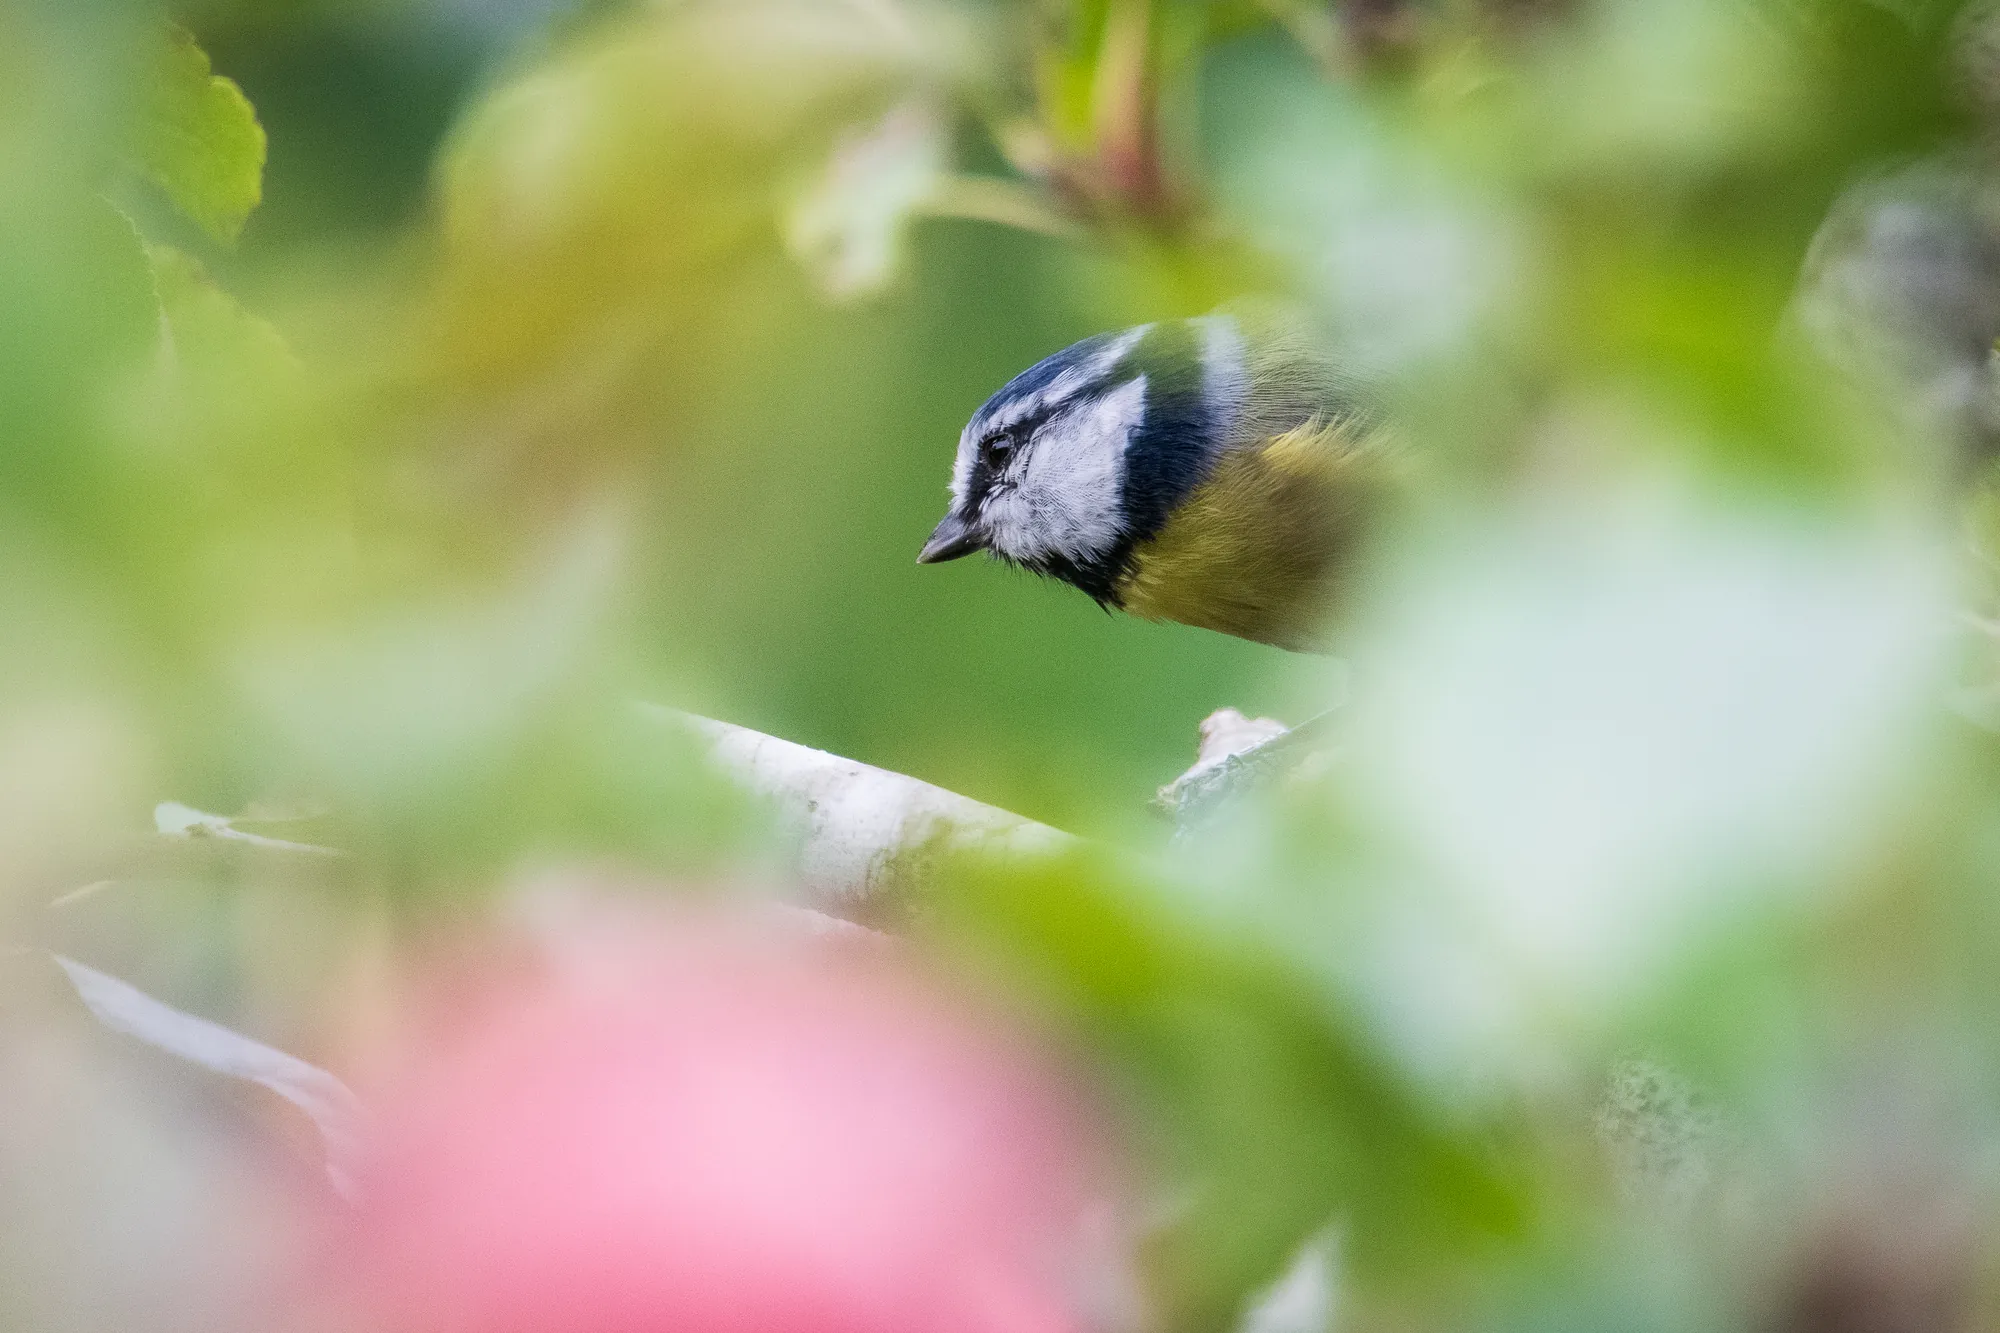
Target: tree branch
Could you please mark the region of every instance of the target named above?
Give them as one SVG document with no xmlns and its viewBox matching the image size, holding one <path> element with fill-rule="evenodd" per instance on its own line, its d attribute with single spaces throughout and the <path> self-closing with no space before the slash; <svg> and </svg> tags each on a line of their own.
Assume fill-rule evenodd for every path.
<svg viewBox="0 0 2000 1333">
<path fill-rule="evenodd" d="M 900 896 L 906 889 L 919 888 L 939 859 L 968 852 L 1017 859 L 1054 855 L 1077 845 L 1072 835 L 922 781 L 732 724 L 643 703 L 646 715 L 690 731 L 704 743 L 715 766 L 746 791 L 772 804 L 796 838 L 795 872 L 809 903 L 834 912 Z"/>
</svg>

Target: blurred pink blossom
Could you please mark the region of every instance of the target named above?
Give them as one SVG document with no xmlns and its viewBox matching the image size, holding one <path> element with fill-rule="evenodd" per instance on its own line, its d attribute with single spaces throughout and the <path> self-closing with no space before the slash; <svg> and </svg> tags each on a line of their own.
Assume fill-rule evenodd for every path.
<svg viewBox="0 0 2000 1333">
<path fill-rule="evenodd" d="M 1024 1042 L 920 977 L 892 950 L 825 938 L 774 940 L 712 925 L 640 932 L 627 920 L 616 936 L 524 970 L 516 959 L 441 1008 L 449 1027 L 414 1051 L 376 1093 L 377 1140 L 360 1173 L 360 1206 L 334 1251 L 340 1304 L 363 1327 L 419 1333 L 1057 1333 L 1082 1327 L 1069 1294 L 1081 1266 L 1078 1225 L 1092 1188 L 1088 1133 L 1049 1065 Z"/>
</svg>

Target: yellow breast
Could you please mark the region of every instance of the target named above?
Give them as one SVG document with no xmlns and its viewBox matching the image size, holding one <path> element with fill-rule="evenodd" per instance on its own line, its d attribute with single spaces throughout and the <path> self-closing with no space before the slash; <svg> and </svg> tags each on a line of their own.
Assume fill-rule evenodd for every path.
<svg viewBox="0 0 2000 1333">
<path fill-rule="evenodd" d="M 1343 426 L 1315 422 L 1260 443 L 1230 450 L 1219 459 L 1212 474 L 1177 508 L 1161 532 L 1135 549 L 1127 574 L 1116 589 L 1122 608 L 1139 616 L 1203 627 L 1297 651 L 1320 649 L 1342 567 L 1360 539 L 1363 521 L 1373 510 L 1386 473 L 1380 441 L 1359 441 Z"/>
</svg>

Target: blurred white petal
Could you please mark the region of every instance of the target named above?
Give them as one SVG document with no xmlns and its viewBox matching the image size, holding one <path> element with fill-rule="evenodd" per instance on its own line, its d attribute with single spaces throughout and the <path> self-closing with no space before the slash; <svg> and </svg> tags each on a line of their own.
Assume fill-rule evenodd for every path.
<svg viewBox="0 0 2000 1333">
<path fill-rule="evenodd" d="M 1238 1328 L 1238 1333 L 1331 1333 L 1337 1322 L 1339 1266 L 1339 1231 L 1330 1226 L 1306 1239 L 1283 1274 L 1255 1297 Z"/>
<path fill-rule="evenodd" d="M 342 1194 L 350 1193 L 351 1165 L 359 1149 L 362 1109 L 349 1087 L 327 1071 L 213 1022 L 173 1008 L 125 982 L 65 957 L 55 958 L 94 1017 L 106 1027 L 218 1074 L 257 1083 L 299 1108 L 313 1121 L 324 1141 L 328 1178 Z"/>
</svg>

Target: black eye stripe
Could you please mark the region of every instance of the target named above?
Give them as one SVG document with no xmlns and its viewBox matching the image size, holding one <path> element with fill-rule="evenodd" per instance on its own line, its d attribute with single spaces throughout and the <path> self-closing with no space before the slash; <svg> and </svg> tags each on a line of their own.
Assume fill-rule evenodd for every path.
<svg viewBox="0 0 2000 1333">
<path fill-rule="evenodd" d="M 1005 425 L 983 429 L 977 443 L 968 480 L 966 508 L 977 513 L 994 494 L 1014 489 L 1015 483 L 1007 478 L 1009 464 L 1032 444 L 1037 434 L 1055 419 L 1073 411 L 1128 381 L 1136 372 L 1120 364 L 1088 384 L 1075 385 L 1053 401 L 1039 402 L 1033 411 Z"/>
<path fill-rule="evenodd" d="M 1073 406 L 1082 391 L 1078 391 L 1055 402 L 1042 404 L 1033 412 L 1005 426 L 987 431 L 981 440 L 980 447 L 982 451 L 990 449 L 996 441 L 1005 441 L 1002 452 L 1025 445 L 1052 419 Z"/>
</svg>

